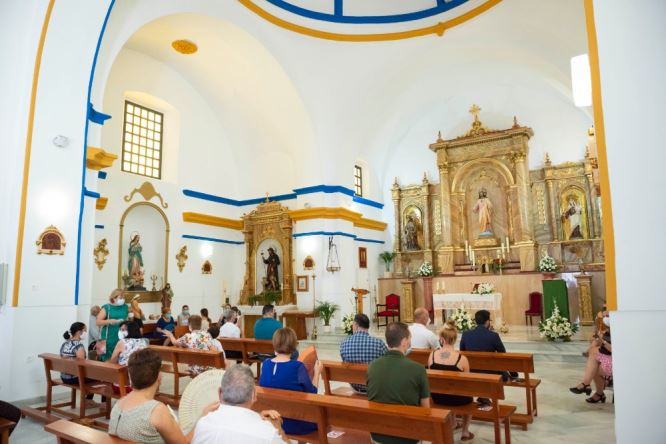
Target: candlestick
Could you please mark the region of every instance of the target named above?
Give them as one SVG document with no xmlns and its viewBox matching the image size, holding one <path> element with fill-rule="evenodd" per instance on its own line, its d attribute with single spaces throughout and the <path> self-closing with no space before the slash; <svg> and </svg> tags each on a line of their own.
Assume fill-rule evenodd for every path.
<svg viewBox="0 0 666 444">
<path fill-rule="evenodd" d="M 509 238 L 508 235 L 505 239 L 506 243 L 507 253 L 510 253 L 510 247 Z"/>
</svg>

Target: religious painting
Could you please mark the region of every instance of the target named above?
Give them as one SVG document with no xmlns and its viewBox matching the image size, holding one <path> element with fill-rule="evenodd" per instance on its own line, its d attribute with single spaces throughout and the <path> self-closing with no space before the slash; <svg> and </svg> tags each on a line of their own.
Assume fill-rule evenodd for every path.
<svg viewBox="0 0 666 444">
<path fill-rule="evenodd" d="M 423 218 L 421 209 L 418 207 L 413 205 L 407 207 L 404 212 L 403 225 L 403 237 L 404 249 L 408 251 L 417 251 L 423 249 L 423 227 L 422 222 Z"/>
<path fill-rule="evenodd" d="M 359 268 L 367 268 L 367 249 L 364 247 L 359 247 Z"/>
<path fill-rule="evenodd" d="M 309 282 L 308 275 L 300 275 L 296 277 L 296 291 L 301 292 L 307 292 L 309 289 Z"/>
<path fill-rule="evenodd" d="M 563 191 L 560 196 L 562 230 L 563 240 L 579 240 L 588 238 L 587 219 L 586 203 L 584 191 L 579 188 L 574 186 L 570 186 Z"/>
<path fill-rule="evenodd" d="M 201 270 L 202 270 L 202 274 L 212 274 L 212 265 L 210 261 L 208 260 L 206 260 L 203 264 Z"/>
<path fill-rule="evenodd" d="M 314 269 L 315 265 L 314 259 L 310 256 L 307 256 L 304 260 L 303 264 L 303 268 L 306 270 L 310 270 Z"/>
<path fill-rule="evenodd" d="M 51 225 L 44 230 L 40 235 L 36 243 L 38 247 L 37 252 L 39 254 L 55 255 L 54 254 L 64 255 L 64 251 L 66 243 L 63 235 L 55 226 Z"/>
</svg>

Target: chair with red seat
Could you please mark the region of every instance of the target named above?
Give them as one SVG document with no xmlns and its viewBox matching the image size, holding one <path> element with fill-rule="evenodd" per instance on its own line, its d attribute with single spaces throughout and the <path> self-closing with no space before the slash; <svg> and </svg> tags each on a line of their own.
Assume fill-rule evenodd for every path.
<svg viewBox="0 0 666 444">
<path fill-rule="evenodd" d="M 388 325 L 388 318 L 391 317 L 394 323 L 396 319 L 400 322 L 400 296 L 395 294 L 391 294 L 386 296 L 385 301 L 387 302 L 384 304 L 376 304 L 377 318 L 377 326 L 379 327 Z M 385 318 L 385 324 L 381 325 L 380 322 L 381 318 Z M 380 311 L 380 307 L 384 307 L 384 310 Z"/>
<path fill-rule="evenodd" d="M 537 316 L 543 321 L 543 305 L 542 301 L 543 297 L 542 293 L 538 292 L 531 292 L 529 295 L 529 308 L 525 311 L 526 325 L 528 324 L 528 320 L 529 318 L 529 324 L 533 325 L 532 317 Z"/>
</svg>

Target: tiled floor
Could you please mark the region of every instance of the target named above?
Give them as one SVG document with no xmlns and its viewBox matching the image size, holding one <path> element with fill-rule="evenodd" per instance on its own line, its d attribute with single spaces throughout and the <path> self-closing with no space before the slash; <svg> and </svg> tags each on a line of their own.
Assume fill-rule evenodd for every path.
<svg viewBox="0 0 666 444">
<path fill-rule="evenodd" d="M 615 442 L 614 427 L 614 406 L 610 402 L 612 398 L 611 392 L 607 392 L 608 400 L 606 404 L 589 404 L 585 402 L 585 396 L 571 394 L 568 388 L 581 380 L 585 360 L 580 355 L 580 351 L 585 349 L 585 342 L 550 344 L 534 341 L 535 337 L 528 339 L 528 334 L 517 329 L 512 334 L 504 336 L 508 351 L 525 351 L 525 347 L 535 354 L 536 376 L 543 380 L 538 390 L 539 415 L 526 432 L 516 427 L 512 428 L 512 441 L 517 444 L 548 444 L 565 443 L 606 444 Z M 43 425 L 27 418 L 22 420 L 11 438 L 12 443 L 40 444 L 56 442 L 55 438 L 43 431 Z M 322 338 L 318 348 L 318 353 L 321 359 L 339 360 L 336 338 Z M 471 430 L 476 436 L 474 443 L 493 443 L 493 430 L 490 424 L 472 422 Z M 516 404 L 521 412 L 525 407 L 524 390 L 507 388 L 507 403 Z M 172 381 L 164 377 L 165 392 L 172 386 Z M 458 432 L 455 439 L 461 438 Z"/>
</svg>

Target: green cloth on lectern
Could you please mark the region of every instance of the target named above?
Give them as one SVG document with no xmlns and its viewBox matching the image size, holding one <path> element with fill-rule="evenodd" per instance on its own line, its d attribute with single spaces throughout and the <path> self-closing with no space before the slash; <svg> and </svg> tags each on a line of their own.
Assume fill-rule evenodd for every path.
<svg viewBox="0 0 666 444">
<path fill-rule="evenodd" d="M 568 319 L 570 315 L 569 314 L 568 293 L 566 283 L 563 279 L 556 279 L 552 280 L 542 280 L 543 288 L 543 302 L 544 318 L 549 318 L 552 314 L 554 306 L 555 301 L 559 307 L 560 315 Z"/>
</svg>

